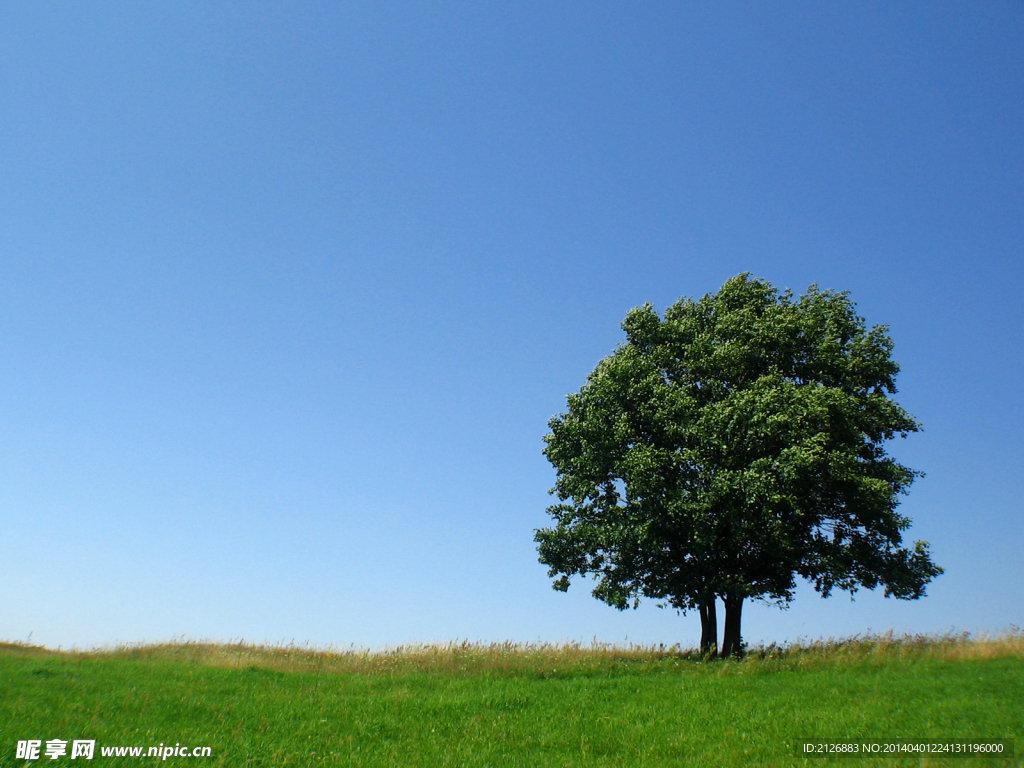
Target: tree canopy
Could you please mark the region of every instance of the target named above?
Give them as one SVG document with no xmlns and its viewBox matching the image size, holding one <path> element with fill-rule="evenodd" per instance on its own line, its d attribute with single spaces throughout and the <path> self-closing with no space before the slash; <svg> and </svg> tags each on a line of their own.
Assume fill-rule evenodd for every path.
<svg viewBox="0 0 1024 768">
<path fill-rule="evenodd" d="M 741 652 L 740 618 L 743 601 L 749 598 L 787 604 L 793 597 L 797 576 L 809 580 L 825 598 L 834 590 L 884 587 L 886 596 L 912 600 L 924 595 L 926 584 L 943 571 L 932 562 L 926 542 L 904 547 L 902 537 L 911 521 L 895 511 L 901 497 L 919 474 L 886 455 L 885 442 L 921 428 L 893 399 L 897 367 L 886 325 L 867 328 L 847 293 L 811 288 L 799 298 L 743 273 L 699 300 L 679 299 L 660 316 L 649 304 L 629 311 L 622 325 L 627 340 L 599 362 L 579 392 L 568 396 L 568 411 L 551 419 L 544 452 L 558 473 L 553 492 L 561 502 L 548 508 L 555 525 L 535 531 L 541 563 L 547 565 L 556 590 L 567 590 L 572 575 L 595 576 L 594 596 L 617 608 L 635 607 L 643 596 L 683 612 L 699 610 L 702 620 L 702 650 L 715 653 L 717 641 L 716 599 L 721 598 L 726 610 L 723 656 Z"/>
</svg>

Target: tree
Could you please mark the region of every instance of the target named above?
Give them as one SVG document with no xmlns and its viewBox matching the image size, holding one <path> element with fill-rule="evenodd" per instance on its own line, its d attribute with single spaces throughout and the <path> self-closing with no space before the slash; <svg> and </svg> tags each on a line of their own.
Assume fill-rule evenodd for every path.
<svg viewBox="0 0 1024 768">
<path fill-rule="evenodd" d="M 884 443 L 921 428 L 892 398 L 898 366 L 891 358 L 893 344 L 884 325 L 867 329 L 846 292 L 820 291 L 813 285 L 798 299 L 744 273 L 726 282 L 717 294 L 677 301 L 660 316 L 649 304 L 629 311 L 622 325 L 627 340 L 599 362 L 579 392 L 568 396 L 568 411 L 551 419 L 544 452 L 558 473 L 553 492 L 561 502 L 548 508 L 555 526 L 535 530 L 540 562 L 548 566 L 556 590 L 566 591 L 574 574 L 595 577 L 594 596 L 621 610 L 650 597 L 683 613 L 696 609 L 702 620 L 701 650 L 716 654 L 717 598 L 725 604 L 722 656 L 741 654 L 741 610 L 746 598 L 784 605 L 793 598 L 797 575 L 810 581 L 825 598 L 836 588 L 851 592 L 883 586 L 887 597 L 916 600 L 925 594 L 925 585 L 943 571 L 932 562 L 926 541 L 903 548 L 902 535 L 911 521 L 895 512 L 900 498 L 919 474 L 886 455 Z"/>
</svg>

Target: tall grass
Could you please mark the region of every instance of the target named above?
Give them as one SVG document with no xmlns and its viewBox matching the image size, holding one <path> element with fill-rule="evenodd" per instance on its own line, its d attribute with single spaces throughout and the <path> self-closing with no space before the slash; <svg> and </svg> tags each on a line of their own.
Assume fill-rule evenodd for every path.
<svg viewBox="0 0 1024 768">
<path fill-rule="evenodd" d="M 404 645 L 382 649 L 354 648 L 318 648 L 300 645 L 271 645 L 250 643 L 243 640 L 226 643 L 182 640 L 168 643 L 127 645 L 86 650 L 57 651 L 21 643 L 0 643 L 0 653 L 5 655 L 80 659 L 122 659 L 140 661 L 169 661 L 223 668 L 258 668 L 297 673 L 397 675 L 402 674 L 548 676 L 587 675 L 679 664 L 706 664 L 711 662 L 696 650 L 664 645 L 622 645 L 603 643 L 473 643 L 468 641 Z M 885 663 L 894 659 L 978 660 L 987 659 L 1024 658 L 1024 631 L 1014 627 L 997 635 L 977 636 L 967 633 L 940 635 L 896 635 L 892 633 L 839 638 L 749 647 L 742 659 L 712 662 L 723 666 L 721 671 L 767 663 L 773 666 L 855 663 Z"/>
</svg>

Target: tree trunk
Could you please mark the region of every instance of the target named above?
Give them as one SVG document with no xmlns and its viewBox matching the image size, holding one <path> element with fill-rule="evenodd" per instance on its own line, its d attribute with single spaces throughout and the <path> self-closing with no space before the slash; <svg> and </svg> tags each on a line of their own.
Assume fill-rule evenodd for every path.
<svg viewBox="0 0 1024 768">
<path fill-rule="evenodd" d="M 741 657 L 743 653 L 741 637 L 741 615 L 743 598 L 726 596 L 724 600 L 726 610 L 722 650 L 721 657 L 726 658 L 733 656 Z"/>
<path fill-rule="evenodd" d="M 701 636 L 700 651 L 703 656 L 713 658 L 717 655 L 717 616 L 715 599 L 713 595 L 707 602 L 699 606 L 701 621 Z"/>
</svg>

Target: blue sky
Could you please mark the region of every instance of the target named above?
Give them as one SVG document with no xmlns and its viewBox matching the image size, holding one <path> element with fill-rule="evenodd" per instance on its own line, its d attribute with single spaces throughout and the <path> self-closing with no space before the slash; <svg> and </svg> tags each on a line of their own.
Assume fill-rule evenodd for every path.
<svg viewBox="0 0 1024 768">
<path fill-rule="evenodd" d="M 987 3 L 266 3 L 21 3 L 3 9 L 0 28 L 0 638 L 63 646 L 194 638 L 373 646 L 458 639 L 697 643 L 700 622 L 650 605 L 621 614 L 591 598 L 585 581 L 556 594 L 537 559 L 531 531 L 544 524 L 554 472 L 540 453 L 547 421 L 622 338 L 619 323 L 630 307 L 711 292 L 743 270 L 799 292 L 812 283 L 850 292 L 868 323 L 889 323 L 901 368 L 899 401 L 925 428 L 890 448 L 901 461 L 927 473 L 901 507 L 947 571 L 920 602 L 889 601 L 872 592 L 823 600 L 804 588 L 788 611 L 753 604 L 744 610 L 744 636 L 754 642 L 884 631 L 999 630 L 1024 623 L 1021 360 L 1024 230 L 1024 5 L 1000 0 Z"/>
</svg>

